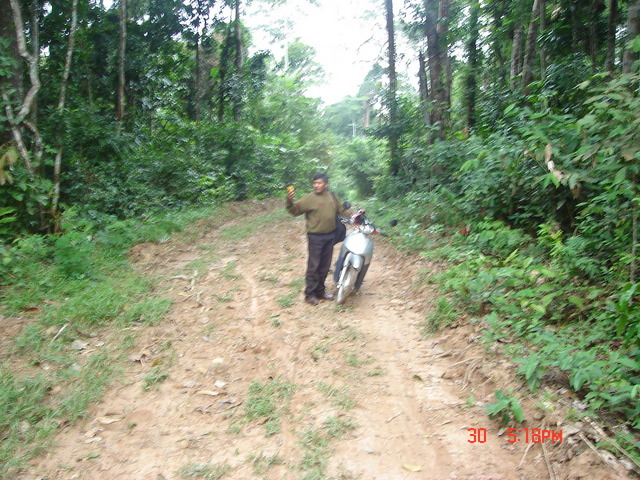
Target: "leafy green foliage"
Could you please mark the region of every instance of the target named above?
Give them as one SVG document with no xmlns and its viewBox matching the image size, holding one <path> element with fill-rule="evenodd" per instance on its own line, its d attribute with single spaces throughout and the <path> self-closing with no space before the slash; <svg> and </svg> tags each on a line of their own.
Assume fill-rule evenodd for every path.
<svg viewBox="0 0 640 480">
<path fill-rule="evenodd" d="M 516 99 L 498 119 L 503 131 L 487 130 L 484 137 L 450 138 L 422 152 L 414 145 L 411 151 L 424 161 L 413 160 L 415 180 L 383 178 L 375 184 L 378 194 L 393 197 L 392 188 L 410 190 L 387 206 L 397 209 L 405 219 L 402 244 L 408 248 L 421 250 L 425 257 L 452 262 L 451 268 L 432 278 L 448 296 L 450 306 L 475 316 L 486 327 L 482 339 L 492 344 L 497 340 L 508 341 L 518 372 L 533 392 L 545 383 L 548 374 L 562 372 L 571 387 L 587 402 L 593 412 L 612 412 L 637 429 L 638 401 L 638 290 L 637 286 L 638 190 L 638 75 L 608 78 L 600 74 L 569 93 L 551 92 L 551 83 L 558 85 L 570 80 L 558 69 L 550 71 L 544 102 L 532 97 Z M 490 413 L 504 416 L 512 406 L 506 396 L 501 396 Z M 448 215 L 438 216 L 437 205 L 441 198 L 450 198 Z M 444 302 L 434 319 L 443 318 Z M 461 234 L 447 238 L 456 228 Z"/>
<path fill-rule="evenodd" d="M 46 14 L 40 27 L 41 45 L 49 51 L 40 71 L 42 83 L 38 96 L 38 127 L 43 143 L 43 156 L 32 155 L 35 174 L 26 170 L 12 143 L 0 145 L 0 205 L 14 210 L 3 212 L 0 237 L 10 239 L 21 233 L 56 229 L 59 211 L 81 205 L 86 216 L 94 221 L 105 215 L 123 219 L 195 205 L 271 196 L 285 185 L 305 182 L 312 171 L 330 162 L 330 140 L 321 134 L 322 126 L 318 116 L 319 100 L 304 97 L 304 90 L 321 78 L 321 69 L 315 61 L 313 49 L 297 41 L 289 45 L 289 64 L 278 66 L 267 51 L 244 59 L 251 36 L 241 22 L 237 39 L 232 25 L 223 19 L 224 4 L 202 2 L 192 6 L 161 0 L 131 6 L 127 38 L 125 119 L 116 123 L 113 113 L 114 87 L 117 83 L 118 11 L 98 4 L 80 7 L 71 75 L 67 83 L 65 108 L 58 108 L 61 76 L 65 61 L 70 17 L 70 4 Z M 51 209 L 54 155 L 62 153 L 62 174 L 60 210 Z M 0 39 L 0 78 L 12 78 L 17 66 L 6 40 Z M 31 29 L 26 15 L 27 42 Z M 25 135 L 28 149 L 33 139 Z"/>
<path fill-rule="evenodd" d="M 423 211 L 431 212 L 438 197 L 423 194 L 424 203 L 415 203 L 409 200 L 417 197 L 417 191 L 406 195 L 406 202 L 386 203 L 386 216 L 405 216 L 405 226 L 402 230 L 401 247 L 421 252 L 425 257 L 448 261 L 447 268 L 437 274 L 425 272 L 447 297 L 437 303 L 435 313 L 426 321 L 432 330 L 444 327 L 449 317 L 458 318 L 470 315 L 484 327 L 482 340 L 495 348 L 506 345 L 505 352 L 518 365 L 517 374 L 522 377 L 531 391 L 536 392 L 552 375 L 565 377 L 569 386 L 589 405 L 592 413 L 616 413 L 621 421 L 637 428 L 639 382 L 638 301 L 638 287 L 636 282 L 608 283 L 594 281 L 605 277 L 600 264 L 593 259 L 580 236 L 569 237 L 553 222 L 541 224 L 537 232 L 529 233 L 488 217 L 466 224 L 463 235 L 453 233 L 453 225 L 425 228 L 433 215 L 419 216 Z M 505 421 L 515 417 L 518 408 L 508 394 L 496 394 L 496 401 L 488 406 L 490 414 Z"/>
<path fill-rule="evenodd" d="M 617 334 L 623 337 L 626 344 L 640 346 L 640 308 L 634 300 L 638 295 L 640 284 L 636 283 L 628 283 L 622 288 L 615 306 L 618 315 L 617 330 Z"/>
<path fill-rule="evenodd" d="M 353 196 L 350 196 L 350 201 L 360 198 L 367 198 L 373 194 L 375 181 L 384 173 L 383 149 L 379 141 L 364 137 L 354 137 L 344 141 L 337 155 L 337 160 L 332 164 L 333 170 L 339 179 L 337 183 L 332 182 L 332 187 L 345 192 L 353 192 Z"/>
<path fill-rule="evenodd" d="M 437 301 L 435 310 L 427 319 L 422 330 L 427 334 L 434 333 L 444 328 L 452 323 L 457 319 L 456 309 L 456 305 L 451 303 L 446 297 L 443 297 Z"/>
<path fill-rule="evenodd" d="M 496 390 L 495 395 L 496 401 L 485 405 L 488 415 L 492 418 L 499 418 L 502 426 L 507 425 L 511 419 L 512 419 L 519 423 L 524 422 L 524 412 L 517 398 L 511 395 L 505 393 L 501 390 Z"/>
</svg>

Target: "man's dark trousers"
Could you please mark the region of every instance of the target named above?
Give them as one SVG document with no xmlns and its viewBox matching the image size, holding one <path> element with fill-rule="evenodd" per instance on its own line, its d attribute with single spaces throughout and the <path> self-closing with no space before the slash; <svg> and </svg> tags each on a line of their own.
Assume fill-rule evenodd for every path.
<svg viewBox="0 0 640 480">
<path fill-rule="evenodd" d="M 325 280 L 330 269 L 334 244 L 334 232 L 324 234 L 320 234 L 308 233 L 308 261 L 306 279 L 305 297 L 309 297 L 314 296 L 321 299 L 325 294 Z"/>
</svg>

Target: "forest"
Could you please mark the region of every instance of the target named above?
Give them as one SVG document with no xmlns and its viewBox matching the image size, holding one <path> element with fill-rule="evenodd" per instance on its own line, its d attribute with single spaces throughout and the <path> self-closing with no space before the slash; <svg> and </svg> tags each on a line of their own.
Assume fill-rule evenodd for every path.
<svg viewBox="0 0 640 480">
<path fill-rule="evenodd" d="M 398 247 L 447 265 L 434 281 L 442 292 L 436 313 L 425 320 L 425 334 L 442 329 L 462 316 L 484 325 L 487 341 L 500 340 L 532 395 L 558 373 L 585 406 L 574 414 L 600 416 L 609 426 L 610 442 L 604 446 L 619 455 L 621 449 L 640 466 L 640 283 L 639 241 L 640 189 L 640 0 L 371 0 L 372 28 L 383 28 L 386 42 L 356 94 L 328 106 L 307 91 L 322 81 L 323 72 L 312 47 L 275 30 L 273 39 L 286 40 L 286 56 L 253 47 L 247 2 L 240 0 L 120 0 L 108 6 L 104 0 L 0 0 L 0 283 L 1 315 L 13 315 L 79 291 L 106 275 L 94 252 L 121 265 L 127 248 L 143 240 L 159 241 L 187 217 L 193 222 L 206 208 L 231 202 L 282 196 L 286 184 L 305 190 L 314 171 L 326 171 L 340 197 L 360 200 L 381 215 L 398 218 L 403 229 L 391 237 Z M 500 393 L 488 414 L 518 416 L 508 394 Z M 0 392 L 23 389 L 5 365 L 0 367 Z M 15 353 L 57 320 L 52 310 L 44 323 L 27 331 Z M 416 71 L 408 75 L 398 68 L 399 57 L 415 59 Z M 14 428 L 15 418 L 0 420 L 0 434 Z M 267 8 L 294 0 L 253 0 Z"/>
</svg>

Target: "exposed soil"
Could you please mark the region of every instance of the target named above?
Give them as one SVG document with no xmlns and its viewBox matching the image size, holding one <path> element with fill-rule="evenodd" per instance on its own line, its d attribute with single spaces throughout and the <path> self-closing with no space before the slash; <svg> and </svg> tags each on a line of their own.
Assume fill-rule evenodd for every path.
<svg viewBox="0 0 640 480">
<path fill-rule="evenodd" d="M 439 294 L 422 279 L 421 271 L 433 268 L 423 259 L 401 255 L 383 238 L 377 238 L 374 259 L 360 294 L 349 298 L 344 308 L 327 301 L 315 307 L 303 302 L 301 291 L 306 259 L 306 244 L 302 219 L 279 215 L 265 223 L 264 218 L 282 207 L 278 201 L 236 205 L 236 218 L 221 227 L 214 219 L 192 227 L 198 235 L 178 235 L 163 244 L 140 244 L 130 252 L 137 269 L 162 280 L 157 293 L 174 299 L 172 311 L 160 324 L 133 326 L 138 341 L 129 355 L 122 381 L 107 392 L 101 403 L 89 410 L 87 420 L 64 428 L 56 437 L 56 446 L 34 461 L 23 479 L 107 479 L 152 480 L 187 478 L 219 478 L 212 472 L 219 466 L 225 479 L 430 479 L 625 479 L 622 464 L 605 462 L 607 456 L 590 448 L 580 435 L 590 427 L 563 423 L 560 407 L 551 413 L 525 400 L 526 427 L 563 432 L 563 442 L 532 443 L 519 433 L 520 442 L 511 444 L 506 431 L 487 417 L 483 405 L 494 400 L 495 389 L 513 389 L 523 396 L 511 364 L 482 346 L 479 326 L 462 321 L 438 335 L 424 337 L 421 326 Z M 249 395 L 250 386 L 285 388 L 292 396 L 270 397 L 277 409 L 269 418 L 246 416 L 256 403 Z M 168 378 L 144 388 L 152 371 L 168 374 Z M 249 235 L 239 235 L 244 225 L 258 225 Z M 568 396 L 559 385 L 554 397 Z M 472 428 L 480 437 L 473 444 Z"/>
</svg>

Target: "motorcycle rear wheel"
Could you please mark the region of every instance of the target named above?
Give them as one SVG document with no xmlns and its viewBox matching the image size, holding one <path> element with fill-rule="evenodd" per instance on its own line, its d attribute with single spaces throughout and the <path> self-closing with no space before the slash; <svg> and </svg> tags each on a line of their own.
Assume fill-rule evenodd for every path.
<svg viewBox="0 0 640 480">
<path fill-rule="evenodd" d="M 344 274 L 341 284 L 339 285 L 336 300 L 336 304 L 343 304 L 346 300 L 353 290 L 355 285 L 358 273 L 356 269 L 352 265 L 348 265 Z"/>
</svg>

